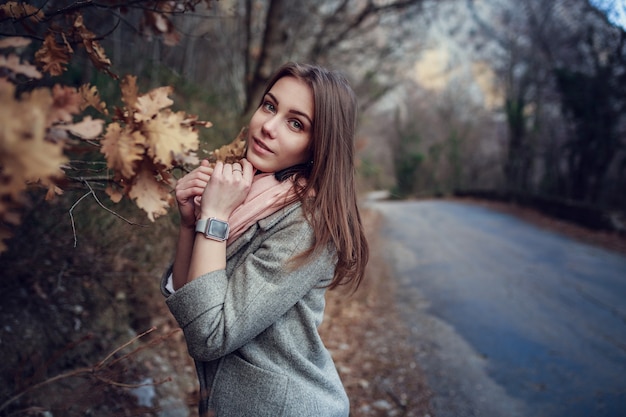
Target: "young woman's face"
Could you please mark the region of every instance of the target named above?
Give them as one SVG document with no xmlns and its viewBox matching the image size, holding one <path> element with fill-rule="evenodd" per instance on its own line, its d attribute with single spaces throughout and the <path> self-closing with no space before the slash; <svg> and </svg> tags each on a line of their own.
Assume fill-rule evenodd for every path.
<svg viewBox="0 0 626 417">
<path fill-rule="evenodd" d="M 309 158 L 309 146 L 313 119 L 314 105 L 312 92 L 308 85 L 302 81 L 293 77 L 287 76 L 278 80 L 264 97 L 261 105 L 252 116 L 249 127 L 247 152 L 246 157 L 257 170 L 264 172 L 276 172 L 289 167 L 307 162 Z"/>
</svg>

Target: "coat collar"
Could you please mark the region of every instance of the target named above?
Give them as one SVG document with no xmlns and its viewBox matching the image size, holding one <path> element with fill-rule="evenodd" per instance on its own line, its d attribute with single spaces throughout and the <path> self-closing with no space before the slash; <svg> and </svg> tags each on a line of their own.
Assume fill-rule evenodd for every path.
<svg viewBox="0 0 626 417">
<path fill-rule="evenodd" d="M 241 248 L 251 241 L 259 229 L 265 231 L 270 229 L 279 222 L 290 214 L 295 210 L 301 207 L 301 202 L 297 201 L 287 206 L 260 220 L 251 226 L 240 236 L 234 241 L 228 245 L 226 254 L 228 259 L 234 255 Z"/>
</svg>

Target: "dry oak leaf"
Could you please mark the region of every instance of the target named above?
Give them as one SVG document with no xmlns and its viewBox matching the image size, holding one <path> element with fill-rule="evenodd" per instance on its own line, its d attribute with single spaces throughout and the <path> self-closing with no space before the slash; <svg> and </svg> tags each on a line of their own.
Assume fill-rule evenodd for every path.
<svg viewBox="0 0 626 417">
<path fill-rule="evenodd" d="M 167 16 L 169 14 L 175 13 L 176 9 L 181 12 L 185 10 L 185 7 L 179 8 L 180 4 L 176 4 L 176 2 L 169 2 L 161 1 L 156 4 L 155 11 L 145 11 L 141 24 L 142 33 L 146 38 L 151 39 L 153 33 L 161 35 L 165 45 L 170 46 L 174 46 L 179 43 L 181 37 L 171 21 Z"/>
<path fill-rule="evenodd" d="M 52 89 L 53 102 L 48 119 L 50 125 L 59 122 L 73 122 L 73 116 L 80 113 L 83 100 L 82 96 L 75 88 L 67 86 L 63 86 L 56 84 Z"/>
<path fill-rule="evenodd" d="M 0 138 L 0 160 L 2 167 L 2 179 L 0 187 L 0 195 L 4 196 L 9 195 L 14 200 L 18 198 L 19 193 L 25 189 L 28 182 L 39 182 L 45 186 L 52 184 L 52 179 L 63 175 L 62 168 L 68 161 L 63 152 L 63 143 L 52 143 L 46 140 L 48 110 L 53 101 L 48 89 L 43 88 L 35 90 L 29 94 L 24 94 L 19 101 L 12 99 L 7 101 L 5 94 L 0 94 L 3 98 L 3 104 L 0 108 L 0 124 L 3 128 L 3 134 Z"/>
<path fill-rule="evenodd" d="M 123 193 L 117 188 L 115 188 L 110 185 L 108 185 L 105 190 L 106 193 L 114 203 L 118 203 L 122 200 L 123 196 Z"/>
<path fill-rule="evenodd" d="M 162 110 L 172 105 L 173 101 L 167 96 L 173 92 L 173 88 L 169 85 L 164 87 L 159 87 L 152 90 L 146 94 L 138 97 L 134 106 L 137 111 L 133 114 L 136 121 L 146 121 L 152 119 Z"/>
<path fill-rule="evenodd" d="M 73 50 L 63 35 L 65 43 L 63 44 L 58 44 L 53 33 L 48 33 L 45 38 L 43 43 L 39 50 L 35 54 L 36 63 L 46 72 L 53 76 L 59 76 L 65 71 L 71 57 Z"/>
<path fill-rule="evenodd" d="M 174 200 L 170 192 L 173 185 L 170 176 L 165 177 L 164 173 L 157 171 L 153 165 L 148 161 L 144 161 L 134 180 L 128 193 L 129 197 L 135 200 L 138 207 L 144 210 L 147 214 L 149 219 L 153 222 L 158 217 L 167 213 L 168 208 L 173 204 Z M 158 179 L 157 175 L 163 179 Z"/>
<path fill-rule="evenodd" d="M 237 137 L 230 143 L 210 152 L 207 158 L 210 163 L 213 164 L 218 161 L 221 161 L 225 163 L 231 163 L 238 162 L 245 157 L 246 149 L 248 128 L 244 126 L 240 131 Z"/>
<path fill-rule="evenodd" d="M 27 38 L 17 36 L 14 36 L 3 39 L 0 39 L 0 49 L 11 48 L 18 48 L 28 46 L 31 42 L 31 40 Z"/>
<path fill-rule="evenodd" d="M 155 162 L 163 165 L 167 168 L 172 168 L 177 159 L 182 155 L 187 155 L 197 150 L 199 145 L 198 132 L 194 129 L 182 124 L 186 117 L 185 112 L 178 112 L 174 113 L 168 110 L 157 114 L 155 118 L 144 123 L 144 132 L 147 139 L 148 154 Z"/>
<path fill-rule="evenodd" d="M 136 82 L 137 76 L 130 75 L 126 75 L 121 82 L 121 86 L 122 100 L 128 108 L 134 109 L 136 105 L 138 97 L 138 88 Z"/>
<path fill-rule="evenodd" d="M 56 195 L 60 195 L 65 194 L 63 190 L 57 186 L 53 184 L 50 184 L 47 191 L 45 198 L 46 201 L 49 201 L 56 197 Z"/>
<path fill-rule="evenodd" d="M 28 63 L 21 63 L 19 58 L 16 54 L 11 54 L 7 57 L 0 54 L 0 67 L 6 68 L 15 74 L 20 74 L 26 76 L 30 78 L 40 79 L 42 77 L 41 73 L 37 70 L 35 66 Z"/>
<path fill-rule="evenodd" d="M 103 129 L 104 120 L 98 119 L 94 119 L 90 116 L 86 116 L 83 120 L 77 123 L 61 125 L 56 125 L 55 128 L 65 130 L 82 139 L 90 140 L 95 139 L 102 133 Z"/>
<path fill-rule="evenodd" d="M 21 2 L 14 1 L 10 1 L 5 4 L 0 6 L 0 17 L 5 16 L 11 18 L 15 20 L 27 17 L 36 22 L 41 21 L 45 16 L 41 9 L 37 7 Z"/>
<path fill-rule="evenodd" d="M 139 131 L 133 131 L 127 127 L 123 129 L 118 123 L 112 123 L 107 126 L 107 131 L 103 140 L 101 141 L 102 145 L 101 152 L 105 155 L 107 162 L 107 167 L 121 174 L 122 178 L 131 179 L 135 174 L 135 162 L 144 159 L 146 139 Z"/>
<path fill-rule="evenodd" d="M 105 115 L 108 115 L 108 111 L 106 107 L 106 103 L 101 100 L 99 93 L 96 86 L 91 86 L 88 84 L 80 85 L 79 92 L 82 97 L 83 101 L 80 107 L 81 112 L 87 108 L 87 107 L 91 106 L 99 112 Z"/>
<path fill-rule="evenodd" d="M 111 63 L 110 59 L 106 57 L 105 51 L 96 40 L 96 35 L 85 27 L 82 15 L 78 14 L 74 22 L 74 31 L 80 38 L 90 59 L 96 68 L 103 71 L 115 79 L 119 78 L 109 70 Z"/>
</svg>

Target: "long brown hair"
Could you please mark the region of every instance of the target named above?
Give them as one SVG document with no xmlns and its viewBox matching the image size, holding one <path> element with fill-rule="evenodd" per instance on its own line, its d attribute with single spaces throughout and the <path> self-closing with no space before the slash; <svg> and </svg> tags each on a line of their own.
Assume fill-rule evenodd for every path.
<svg viewBox="0 0 626 417">
<path fill-rule="evenodd" d="M 368 246 L 364 233 L 357 202 L 355 179 L 355 135 L 357 119 L 357 102 L 356 97 L 346 78 L 339 73 L 318 66 L 293 63 L 287 63 L 277 70 L 267 85 L 264 96 L 278 80 L 286 76 L 290 76 L 303 81 L 311 88 L 314 100 L 314 114 L 311 132 L 310 150 L 311 162 L 287 169 L 289 176 L 300 177 L 306 177 L 305 186 L 297 190 L 305 213 L 313 228 L 316 237 L 314 247 L 302 255 L 305 258 L 331 243 L 337 250 L 337 263 L 333 279 L 328 287 L 332 289 L 340 285 L 351 285 L 355 289 L 360 285 L 369 256 Z M 315 198 L 307 198 L 312 190 L 314 190 Z"/>
</svg>

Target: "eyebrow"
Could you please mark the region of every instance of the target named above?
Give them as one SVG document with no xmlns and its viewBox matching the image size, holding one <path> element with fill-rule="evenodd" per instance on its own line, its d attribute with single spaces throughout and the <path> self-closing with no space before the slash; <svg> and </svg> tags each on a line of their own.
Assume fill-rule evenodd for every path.
<svg viewBox="0 0 626 417">
<path fill-rule="evenodd" d="M 301 111 L 294 109 L 290 109 L 289 112 L 294 114 L 301 115 L 301 116 L 306 118 L 310 124 L 311 125 L 313 125 L 312 119 L 305 113 Z M 280 104 L 278 99 L 270 92 L 266 94 L 271 97 L 276 103 L 278 105 Z"/>
</svg>

